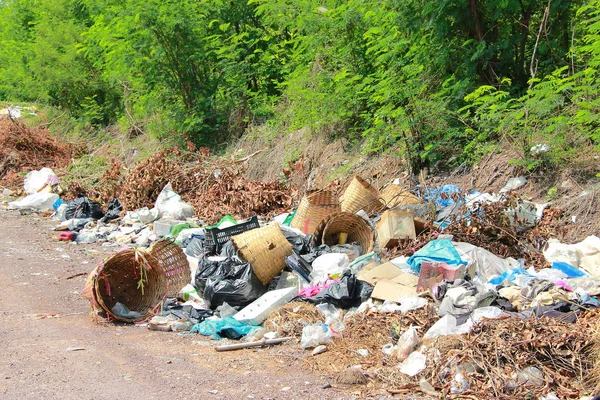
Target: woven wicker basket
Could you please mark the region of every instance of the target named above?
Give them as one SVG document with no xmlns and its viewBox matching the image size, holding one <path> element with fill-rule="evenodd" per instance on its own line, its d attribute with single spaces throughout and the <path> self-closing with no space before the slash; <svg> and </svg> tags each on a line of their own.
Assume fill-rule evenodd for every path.
<svg viewBox="0 0 600 400">
<path fill-rule="evenodd" d="M 94 271 L 88 280 L 88 284 L 94 283 L 90 288 L 85 288 L 92 297 L 92 306 L 95 310 L 103 309 L 112 319 L 127 322 L 135 322 L 144 320 L 153 315 L 166 295 L 167 281 L 157 259 L 146 251 L 142 250 L 128 249 L 115 254 L 98 267 Z M 131 311 L 140 313 L 139 317 L 128 318 L 113 313 L 112 309 L 117 302 L 123 304 Z"/>
<path fill-rule="evenodd" d="M 363 254 L 369 253 L 373 250 L 375 241 L 375 231 L 368 222 L 358 215 L 346 212 L 342 212 L 331 216 L 326 220 L 322 222 L 315 233 L 315 236 L 320 235 L 320 239 L 317 237 L 317 244 L 323 243 L 331 246 L 338 243 L 339 233 L 347 233 L 347 243 L 358 242 L 361 246 Z"/>
<path fill-rule="evenodd" d="M 273 278 L 279 274 L 285 266 L 285 258 L 292 254 L 292 246 L 286 239 L 278 225 L 274 223 L 261 228 L 251 230 L 232 237 L 231 239 L 242 258 L 249 262 L 255 274 L 261 282 L 265 285 L 269 284 Z"/>
<path fill-rule="evenodd" d="M 352 180 L 341 197 L 341 211 L 346 212 L 355 213 L 362 209 L 369 214 L 383 210 L 383 205 L 380 200 L 378 190 L 372 186 L 365 180 L 358 176 L 354 176 Z"/>
<path fill-rule="evenodd" d="M 341 208 L 338 197 L 330 191 L 318 191 L 307 194 L 303 197 L 295 215 L 290 224 L 291 227 L 299 229 L 307 234 L 312 234 L 320 222 L 328 216 L 340 212 Z"/>
<path fill-rule="evenodd" d="M 419 198 L 400 186 L 394 184 L 390 184 L 382 190 L 381 190 L 380 194 L 382 201 L 387 208 L 393 208 L 405 205 L 410 205 L 419 204 L 422 202 Z"/>
<path fill-rule="evenodd" d="M 148 253 L 158 260 L 158 266 L 162 271 L 166 279 L 167 296 L 176 296 L 181 288 L 190 283 L 191 277 L 189 262 L 186 256 L 180 247 L 171 240 L 161 240 L 156 242 L 148 249 Z"/>
</svg>

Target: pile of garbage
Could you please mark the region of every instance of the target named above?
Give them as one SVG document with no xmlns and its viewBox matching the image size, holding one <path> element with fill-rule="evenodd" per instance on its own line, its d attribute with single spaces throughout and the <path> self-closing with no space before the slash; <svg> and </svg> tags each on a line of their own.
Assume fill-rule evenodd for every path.
<svg viewBox="0 0 600 400">
<path fill-rule="evenodd" d="M 77 150 L 72 146 L 64 144 L 50 134 L 46 129 L 37 127 L 29 127 L 19 120 L 10 116 L 0 116 L 0 185 L 17 190 L 22 184 L 22 177 L 21 172 L 34 170 L 42 167 L 61 168 L 69 165 Z"/>
<path fill-rule="evenodd" d="M 129 209 L 128 204 L 148 204 L 156 187 L 139 186 L 144 203 L 130 193 L 112 201 L 106 210 L 85 196 L 64 203 L 56 194 L 58 179 L 47 171 L 33 171 L 25 180 L 27 197 L 9 204 L 14 208 L 54 209 L 62 240 L 125 247 L 91 273 L 85 288 L 96 318 L 148 324 L 148 329 L 197 333 L 218 340 L 227 339 L 241 342 L 216 347 L 217 352 L 289 342 L 305 348 L 314 368 L 335 375 L 337 384 L 365 384 L 368 390 L 379 387 L 398 394 L 419 391 L 430 396 L 458 395 L 469 398 L 577 398 L 595 391 L 600 365 L 592 349 L 599 344 L 592 334 L 600 324 L 600 237 L 591 236 L 577 244 L 566 244 L 548 236 L 557 212 L 548 205 L 519 200 L 514 191 L 522 180 L 511 180 L 502 194 L 467 192 L 451 186 L 411 192 L 393 182 L 381 191 L 359 177 L 354 177 L 341 196 L 325 191 L 307 193 L 297 207 L 270 218 L 259 214 L 242 220 L 226 214 L 216 224 L 208 225 L 197 217 L 208 204 L 190 204 L 167 182 L 157 195 L 152 208 Z M 222 172 L 227 179 L 217 185 L 203 175 L 196 184 L 231 203 L 241 189 L 230 181 L 235 178 Z M 140 170 L 144 183 L 154 178 Z M 33 198 L 43 192 L 57 197 Z M 110 281 L 117 275 L 119 284 Z"/>
<path fill-rule="evenodd" d="M 210 224 L 214 224 L 226 215 L 233 215 L 237 218 L 245 218 L 255 215 L 269 216 L 279 214 L 290 208 L 296 191 L 277 181 L 266 182 L 244 179 L 244 165 L 211 157 L 205 152 L 183 152 L 178 149 L 166 149 L 158 152 L 151 157 L 135 165 L 127 175 L 122 175 L 122 169 L 119 160 L 114 160 L 111 166 L 100 179 L 100 190 L 91 190 L 76 182 L 71 182 L 67 196 L 74 197 L 84 194 L 91 198 L 96 198 L 106 202 L 113 198 L 119 198 L 127 211 L 153 206 L 164 187 L 169 183 L 185 202 L 195 208 L 195 216 Z"/>
</svg>

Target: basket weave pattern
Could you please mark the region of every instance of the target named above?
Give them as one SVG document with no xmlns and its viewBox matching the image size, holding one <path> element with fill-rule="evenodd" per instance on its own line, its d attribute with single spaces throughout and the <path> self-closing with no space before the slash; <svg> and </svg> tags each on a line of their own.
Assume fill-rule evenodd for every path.
<svg viewBox="0 0 600 400">
<path fill-rule="evenodd" d="M 421 200 L 417 197 L 411 193 L 400 186 L 394 184 L 390 184 L 382 190 L 381 189 L 380 195 L 383 202 L 387 208 L 393 208 L 405 205 L 421 204 Z"/>
<path fill-rule="evenodd" d="M 354 176 L 341 198 L 341 211 L 346 212 L 355 213 L 362 209 L 369 214 L 383 210 L 383 205 L 379 199 L 379 193 L 377 189 L 372 186 L 365 180 L 358 176 Z"/>
<path fill-rule="evenodd" d="M 368 222 L 358 215 L 346 212 L 343 212 L 329 217 L 322 226 L 321 242 L 330 246 L 338 243 L 339 234 L 343 232 L 348 234 L 347 243 L 358 242 L 362 249 L 363 254 L 369 253 L 373 250 L 375 241 L 375 232 Z"/>
<path fill-rule="evenodd" d="M 161 240 L 153 244 L 148 250 L 149 254 L 158 260 L 158 266 L 165 276 L 167 285 L 167 296 L 173 296 L 177 295 L 180 289 L 190 282 L 191 278 L 189 263 L 186 256 L 180 247 L 170 240 Z"/>
<path fill-rule="evenodd" d="M 305 195 L 302 199 L 295 215 L 290 224 L 291 227 L 299 229 L 307 234 L 313 233 L 321 221 L 330 215 L 341 211 L 341 207 L 339 203 L 339 199 L 336 195 L 329 191 L 318 191 Z"/>
<path fill-rule="evenodd" d="M 167 283 L 165 275 L 158 266 L 158 260 L 147 252 L 133 249 L 128 249 L 115 254 L 98 267 L 95 271 L 93 290 L 94 299 L 98 306 L 108 314 L 112 319 L 127 322 L 135 322 L 147 319 L 160 304 L 165 296 Z M 128 318 L 114 314 L 111 310 L 117 302 L 123 304 L 131 311 L 139 312 L 141 316 L 137 318 Z"/>
<path fill-rule="evenodd" d="M 147 250 L 129 249 L 116 253 L 92 271 L 86 282 L 83 293 L 90 301 L 92 307 L 96 314 L 100 311 L 104 311 L 112 319 L 127 322 L 135 322 L 144 320 L 153 315 L 167 295 L 176 295 L 181 288 L 190 281 L 190 272 L 187 258 L 179 246 L 169 240 L 162 240 L 155 243 Z M 135 318 L 128 318 L 113 313 L 112 309 L 117 302 L 122 304 L 132 311 L 138 312 L 142 316 Z"/>
<path fill-rule="evenodd" d="M 249 262 L 255 274 L 261 282 L 265 285 L 269 284 L 273 278 L 281 272 L 285 266 L 285 258 L 292 254 L 292 246 L 286 239 L 278 225 L 274 223 L 261 228 L 251 230 L 232 237 L 231 239 L 242 258 Z"/>
</svg>

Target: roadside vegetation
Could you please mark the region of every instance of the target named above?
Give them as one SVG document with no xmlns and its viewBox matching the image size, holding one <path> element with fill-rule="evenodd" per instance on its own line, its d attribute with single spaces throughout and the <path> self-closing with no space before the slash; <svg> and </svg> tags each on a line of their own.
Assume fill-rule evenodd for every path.
<svg viewBox="0 0 600 400">
<path fill-rule="evenodd" d="M 598 82 L 600 63 L 600 0 L 413 1 L 249 0 L 238 1 L 172 0 L 6 0 L 0 3 L 0 102 L 30 102 L 53 107 L 47 121 L 62 120 L 52 128 L 74 136 L 103 141 L 114 130 L 128 138 L 149 136 L 165 145 L 209 146 L 220 152 L 226 144 L 244 135 L 250 127 L 264 126 L 274 140 L 300 128 L 336 139 L 343 138 L 365 155 L 392 151 L 405 159 L 412 174 L 433 166 L 440 168 L 474 164 L 501 144 L 508 145 L 519 155 L 511 160 L 526 171 L 545 170 L 566 166 L 584 166 L 594 175 L 600 138 Z M 299 156 L 293 147 L 286 156 L 291 161 Z"/>
</svg>

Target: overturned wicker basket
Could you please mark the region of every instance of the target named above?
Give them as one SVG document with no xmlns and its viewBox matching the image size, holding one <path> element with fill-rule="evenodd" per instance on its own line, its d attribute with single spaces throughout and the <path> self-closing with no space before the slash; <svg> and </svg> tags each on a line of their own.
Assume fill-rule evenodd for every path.
<svg viewBox="0 0 600 400">
<path fill-rule="evenodd" d="M 363 254 L 369 253 L 373 250 L 375 242 L 375 232 L 371 225 L 364 219 L 358 215 L 346 212 L 342 212 L 328 217 L 318 226 L 315 232 L 316 244 L 326 244 L 330 246 L 337 244 L 340 232 L 348 235 L 346 243 L 358 242 L 362 249 Z"/>
<path fill-rule="evenodd" d="M 263 227 L 251 230 L 232 237 L 231 239 L 237 250 L 239 255 L 251 265 L 253 271 L 259 280 L 265 285 L 269 284 L 273 278 L 279 274 L 285 266 L 285 260 L 292 252 L 292 246 L 287 240 L 276 223 L 274 223 Z"/>
<path fill-rule="evenodd" d="M 154 315 L 167 294 L 173 295 L 177 293 L 181 287 L 190 281 L 190 273 L 187 259 L 181 249 L 175 244 L 168 240 L 163 240 L 156 243 L 148 249 L 127 249 L 113 255 L 94 270 L 89 276 L 84 289 L 84 294 L 89 300 L 95 312 L 104 311 L 111 319 L 126 322 L 136 322 L 144 320 Z M 127 316 L 116 313 L 112 310 L 118 302 L 136 314 Z"/>
<path fill-rule="evenodd" d="M 312 234 L 321 221 L 330 215 L 341 212 L 341 208 L 338 196 L 329 191 L 319 191 L 306 194 L 302 199 L 295 215 L 291 222 L 290 227 L 299 229 L 306 234 Z"/>
<path fill-rule="evenodd" d="M 409 205 L 419 204 L 423 202 L 416 196 L 402 187 L 394 184 L 390 184 L 379 192 L 383 203 L 387 208 L 392 208 Z"/>
<path fill-rule="evenodd" d="M 380 200 L 380 196 L 378 190 L 372 186 L 365 180 L 358 176 L 354 176 L 349 185 L 340 199 L 341 203 L 341 211 L 346 212 L 355 213 L 361 209 L 369 214 L 382 211 L 384 207 Z"/>
</svg>

